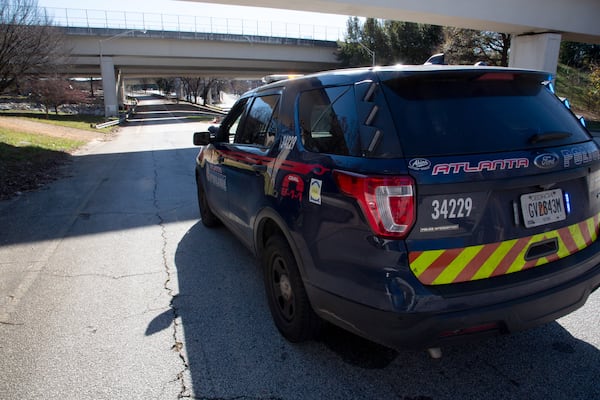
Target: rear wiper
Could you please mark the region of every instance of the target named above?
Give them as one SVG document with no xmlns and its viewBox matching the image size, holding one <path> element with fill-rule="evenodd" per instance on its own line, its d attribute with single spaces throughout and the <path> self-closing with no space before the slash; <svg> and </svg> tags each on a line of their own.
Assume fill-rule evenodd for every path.
<svg viewBox="0 0 600 400">
<path fill-rule="evenodd" d="M 559 140 L 567 138 L 571 136 L 573 134 L 566 132 L 545 132 L 547 133 L 539 134 L 535 134 L 529 138 L 529 143 L 531 144 L 535 144 L 541 142 Z"/>
</svg>

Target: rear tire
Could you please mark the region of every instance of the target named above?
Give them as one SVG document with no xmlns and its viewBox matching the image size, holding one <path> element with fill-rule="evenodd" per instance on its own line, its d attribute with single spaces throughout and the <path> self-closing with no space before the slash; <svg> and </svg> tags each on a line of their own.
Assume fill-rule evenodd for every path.
<svg viewBox="0 0 600 400">
<path fill-rule="evenodd" d="M 201 219 L 203 225 L 209 228 L 215 227 L 220 225 L 220 221 L 217 216 L 213 213 L 208 204 L 206 197 L 206 195 L 199 178 L 196 178 L 197 188 L 198 203 Z"/>
<path fill-rule="evenodd" d="M 266 294 L 272 317 L 276 326 L 283 336 L 291 342 L 302 342 L 315 338 L 321 329 L 321 321 L 312 308 L 305 290 L 297 265 L 296 261 L 286 240 L 280 234 L 268 238 L 262 260 Z"/>
</svg>

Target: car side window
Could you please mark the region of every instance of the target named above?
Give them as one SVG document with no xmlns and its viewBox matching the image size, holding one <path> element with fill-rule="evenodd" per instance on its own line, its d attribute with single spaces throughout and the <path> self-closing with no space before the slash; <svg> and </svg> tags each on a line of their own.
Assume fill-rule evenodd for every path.
<svg viewBox="0 0 600 400">
<path fill-rule="evenodd" d="M 242 144 L 250 144 L 264 146 L 269 146 L 273 143 L 276 133 L 279 99 L 280 95 L 276 94 L 256 97 L 253 101 L 245 119 L 242 129 L 237 132 L 234 142 Z"/>
<path fill-rule="evenodd" d="M 241 99 L 235 104 L 224 121 L 222 123 L 219 130 L 219 141 L 223 142 L 232 143 L 234 140 L 234 138 L 240 128 L 240 122 L 244 113 L 248 99 Z"/>
<path fill-rule="evenodd" d="M 307 91 L 301 94 L 299 102 L 299 117 L 303 144 L 306 149 L 313 152 L 343 155 L 349 155 L 357 140 L 358 129 L 354 90 L 352 86 L 343 86 L 341 87 L 333 87 Z"/>
<path fill-rule="evenodd" d="M 240 113 L 235 119 L 231 125 L 228 134 L 228 142 L 232 144 L 239 128 L 239 127 L 241 119 L 242 119 L 243 113 Z"/>
</svg>

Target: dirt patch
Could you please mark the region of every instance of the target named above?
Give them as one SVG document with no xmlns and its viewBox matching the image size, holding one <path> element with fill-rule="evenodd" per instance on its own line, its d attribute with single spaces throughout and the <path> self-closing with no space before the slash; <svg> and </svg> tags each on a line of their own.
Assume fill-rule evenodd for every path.
<svg viewBox="0 0 600 400">
<path fill-rule="evenodd" d="M 63 176 L 65 171 L 63 167 L 71 161 L 71 153 L 58 151 L 52 151 L 34 147 L 20 148 L 0 142 L 0 153 L 2 157 L 0 161 L 0 200 L 5 200 L 27 191 L 35 190 Z M 1 116 L 0 121 L 0 127 L 13 130 L 80 141 L 86 144 L 94 140 L 109 140 L 114 137 L 114 133 L 95 132 L 32 121 L 19 118 Z"/>
</svg>

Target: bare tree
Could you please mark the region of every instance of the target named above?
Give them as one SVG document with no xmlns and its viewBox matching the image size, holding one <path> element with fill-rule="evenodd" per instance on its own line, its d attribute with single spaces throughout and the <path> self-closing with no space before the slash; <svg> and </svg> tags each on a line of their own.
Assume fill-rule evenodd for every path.
<svg viewBox="0 0 600 400">
<path fill-rule="evenodd" d="M 264 83 L 258 80 L 234 80 L 230 82 L 233 94 L 242 94 L 247 91 L 257 87 Z"/>
<path fill-rule="evenodd" d="M 31 97 L 42 104 L 45 109 L 47 119 L 51 108 L 58 115 L 58 107 L 65 104 L 79 104 L 87 101 L 85 92 L 75 88 L 65 79 L 55 75 L 34 80 L 30 83 L 31 87 Z"/>
<path fill-rule="evenodd" d="M 211 93 L 212 89 L 216 84 L 218 82 L 218 78 L 210 77 L 203 80 L 202 93 L 203 105 L 212 104 L 212 95 Z"/>
<path fill-rule="evenodd" d="M 156 80 L 156 84 L 158 88 L 162 91 L 165 96 L 169 96 L 171 92 L 175 89 L 175 78 L 160 78 Z"/>
<path fill-rule="evenodd" d="M 180 77 L 185 92 L 186 98 L 189 102 L 198 103 L 198 97 L 202 98 L 203 105 L 205 105 L 211 101 L 207 99 L 209 95 L 211 89 L 218 83 L 219 79 L 212 77 L 205 77 L 195 76 L 191 77 L 190 76 L 186 77 Z"/>
<path fill-rule="evenodd" d="M 18 86 L 18 81 L 26 75 L 33 75 L 47 73 L 57 65 L 57 60 L 63 52 L 63 36 L 59 28 L 55 27 L 44 11 L 38 7 L 37 0 L 0 0 L 0 93 L 13 86 Z"/>
<path fill-rule="evenodd" d="M 188 76 L 180 78 L 183 85 L 184 93 L 185 91 L 186 100 L 190 102 L 197 103 L 198 97 L 199 97 L 203 78 L 199 77 L 193 77 Z"/>
</svg>

